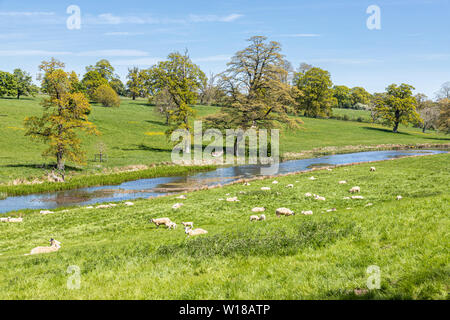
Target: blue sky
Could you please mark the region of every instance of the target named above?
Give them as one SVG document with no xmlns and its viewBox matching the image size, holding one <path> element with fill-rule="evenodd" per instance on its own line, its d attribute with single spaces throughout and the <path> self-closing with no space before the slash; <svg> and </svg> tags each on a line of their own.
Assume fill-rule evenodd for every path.
<svg viewBox="0 0 450 320">
<path fill-rule="evenodd" d="M 67 69 L 82 74 L 85 67 L 104 57 L 111 62 L 124 81 L 129 66 L 147 67 L 166 57 L 168 53 L 188 49 L 191 57 L 206 73 L 223 71 L 230 56 L 246 46 L 246 39 L 254 35 L 264 35 L 282 44 L 283 52 L 296 68 L 303 61 L 331 71 L 333 83 L 351 86 L 361 85 L 371 92 L 381 92 L 388 84 L 405 82 L 415 86 L 417 92 L 422 92 L 433 98 L 443 82 L 450 81 L 450 0 L 395 0 L 389 1 L 369 0 L 357 0 L 235 1 L 194 0 L 148 1 L 138 0 L 118 1 L 24 1 L 0 0 L 0 70 L 11 71 L 17 66 L 37 75 L 39 62 L 53 56 L 66 63 Z M 378 5 L 381 10 L 381 30 L 369 30 L 366 26 L 367 15 L 366 10 L 369 5 Z M 68 5 L 77 5 L 81 10 L 81 30 L 69 30 L 66 26 L 66 21 L 69 16 L 66 12 Z"/>
</svg>

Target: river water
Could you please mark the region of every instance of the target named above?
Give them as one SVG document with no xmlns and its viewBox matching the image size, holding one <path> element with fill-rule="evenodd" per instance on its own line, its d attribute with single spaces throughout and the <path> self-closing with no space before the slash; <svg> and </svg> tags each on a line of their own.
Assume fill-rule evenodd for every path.
<svg viewBox="0 0 450 320">
<path fill-rule="evenodd" d="M 0 213 L 3 213 L 25 209 L 52 209 L 62 207 L 80 205 L 90 205 L 100 203 L 128 200 L 158 196 L 174 192 L 180 192 L 207 185 L 226 184 L 244 178 L 260 176 L 261 165 L 241 165 L 237 166 L 219 168 L 208 172 L 194 173 L 186 176 L 164 177 L 147 179 L 125 182 L 119 185 L 112 185 L 96 187 L 92 187 L 56 192 L 9 197 L 0 201 Z M 428 155 L 448 152 L 440 150 L 393 150 L 389 151 L 377 151 L 332 155 L 309 159 L 293 160 L 280 163 L 278 174 L 294 172 L 324 166 L 391 159 L 414 155 Z"/>
</svg>

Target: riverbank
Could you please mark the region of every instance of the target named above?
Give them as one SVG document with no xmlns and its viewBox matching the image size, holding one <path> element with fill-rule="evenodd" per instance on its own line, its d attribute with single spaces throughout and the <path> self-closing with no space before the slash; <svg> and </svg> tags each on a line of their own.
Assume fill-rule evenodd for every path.
<svg viewBox="0 0 450 320">
<path fill-rule="evenodd" d="M 361 164 L 275 178 L 251 181 L 250 185 L 237 184 L 187 194 L 185 200 L 177 199 L 178 195 L 134 201 L 134 206 L 126 206 L 122 203 L 106 209 L 91 209 L 80 207 L 45 215 L 36 211 L 27 213 L 22 223 L 0 223 L 0 299 L 303 299 L 448 299 L 448 274 L 447 267 L 449 241 L 447 235 L 450 225 L 448 215 L 450 195 L 450 154 L 404 158 L 372 164 Z M 47 245 L 51 236 L 63 244 L 59 252 L 43 255 L 25 256 L 33 247 Z M 80 290 L 67 290 L 67 269 L 71 264 L 80 267 Z M 380 268 L 380 289 L 369 290 L 366 285 L 368 277 L 367 268 L 374 265 Z M 187 239 L 180 221 L 193 221 L 195 227 L 207 230 L 209 234 Z M 179 225 L 177 229 L 156 228 L 148 220 L 167 216 Z M 249 222 L 252 207 L 265 207 L 266 221 Z M 276 218 L 275 210 L 280 207 L 286 207 L 296 212 L 296 216 Z M 348 188 L 360 186 L 362 199 L 348 199 Z M 321 201 L 304 195 L 309 192 L 322 196 L 327 200 Z M 229 197 L 237 197 L 238 202 L 219 201 Z M 175 203 L 183 203 L 180 209 L 171 209 Z M 375 173 L 368 170 L 372 166 L 376 167 Z M 347 184 L 337 184 L 341 180 L 346 180 Z M 300 214 L 310 210 L 312 215 Z M 266 192 L 260 187 L 271 187 Z M 313 174 L 316 180 L 309 179 Z"/>
</svg>

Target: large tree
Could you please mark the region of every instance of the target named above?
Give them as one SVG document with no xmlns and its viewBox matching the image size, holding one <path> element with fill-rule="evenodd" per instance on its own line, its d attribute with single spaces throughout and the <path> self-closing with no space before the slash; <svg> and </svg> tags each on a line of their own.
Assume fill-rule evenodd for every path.
<svg viewBox="0 0 450 320">
<path fill-rule="evenodd" d="M 98 87 L 102 86 L 103 85 L 108 85 L 108 80 L 101 75 L 101 73 L 96 70 L 88 70 L 84 75 L 82 81 L 82 85 L 90 99 L 93 99 L 94 93 Z"/>
<path fill-rule="evenodd" d="M 13 74 L 16 80 L 17 84 L 17 99 L 24 95 L 35 95 L 36 91 L 34 86 L 33 86 L 31 74 L 18 68 L 16 69 L 15 69 Z"/>
<path fill-rule="evenodd" d="M 16 96 L 17 94 L 17 81 L 13 74 L 7 72 L 1 71 L 0 72 L 0 97 L 7 96 Z"/>
<path fill-rule="evenodd" d="M 416 100 L 417 104 L 417 110 L 423 122 L 422 125 L 422 130 L 424 134 L 427 129 L 432 128 L 436 128 L 440 112 L 438 104 L 429 99 L 425 94 L 419 93 L 414 96 Z"/>
<path fill-rule="evenodd" d="M 371 101 L 371 97 L 370 93 L 365 90 L 364 88 L 360 87 L 353 87 L 350 92 L 350 94 L 351 104 L 354 109 L 357 104 L 365 105 L 369 105 L 370 101 Z"/>
<path fill-rule="evenodd" d="M 108 81 L 112 80 L 115 77 L 114 72 L 115 70 L 107 59 L 103 59 L 99 61 L 93 66 L 91 65 L 87 67 L 86 68 L 86 72 L 93 71 L 95 71 L 99 73 L 101 77 L 102 77 Z"/>
<path fill-rule="evenodd" d="M 423 122 L 416 110 L 417 102 L 413 94 L 414 87 L 407 84 L 395 85 L 397 84 L 392 84 L 386 88 L 386 93 L 382 95 L 376 95 L 374 99 L 375 110 L 376 114 L 388 124 L 393 126 L 393 132 L 397 133 L 399 124 L 403 124 L 407 125 L 408 123 L 419 124 Z"/>
<path fill-rule="evenodd" d="M 135 100 L 137 96 L 138 97 L 144 97 L 146 94 L 146 89 L 147 91 L 145 84 L 147 73 L 145 70 L 140 70 L 138 67 L 128 68 L 128 73 L 127 77 L 129 80 L 127 81 L 127 85 L 128 91 L 133 100 Z"/>
<path fill-rule="evenodd" d="M 186 130 L 190 133 L 190 126 L 189 121 L 190 117 L 194 115 L 194 111 L 191 105 L 197 102 L 199 91 L 206 78 L 205 74 L 201 70 L 197 65 L 192 62 L 187 53 L 183 54 L 176 52 L 168 55 L 167 60 L 160 62 L 149 70 L 148 74 L 151 79 L 152 87 L 150 90 L 155 93 L 165 90 L 169 100 L 174 107 L 169 110 L 169 120 L 170 126 L 166 133 L 169 134 L 178 129 Z M 185 152 L 190 153 L 190 146 L 186 146 Z"/>
<path fill-rule="evenodd" d="M 438 120 L 438 129 L 448 134 L 450 133 L 450 100 L 449 98 L 445 98 L 440 100 L 439 100 L 438 104 L 440 108 L 440 114 Z"/>
<path fill-rule="evenodd" d="M 298 73 L 296 76 L 296 86 L 302 93 L 297 100 L 299 109 L 304 111 L 304 115 L 310 117 L 329 117 L 332 113 L 332 106 L 336 104 L 336 100 L 333 96 L 332 84 L 331 77 L 329 72 L 316 67 L 313 67 L 303 73 Z"/>
<path fill-rule="evenodd" d="M 352 103 L 350 95 L 350 88 L 344 85 L 335 85 L 333 88 L 333 95 L 335 98 L 337 103 L 337 107 L 340 108 L 350 108 L 352 107 Z"/>
<path fill-rule="evenodd" d="M 63 173 L 66 160 L 72 161 L 76 163 L 83 163 L 85 154 L 81 147 L 81 141 L 77 135 L 77 130 L 82 130 L 90 134 L 98 134 L 95 125 L 88 121 L 88 115 L 90 112 L 90 107 L 89 102 L 83 93 L 78 91 L 74 85 L 78 80 L 74 72 L 70 73 L 65 72 L 63 63 L 53 58 L 51 61 L 43 61 L 39 68 L 44 72 L 43 85 L 49 96 L 43 100 L 42 105 L 44 109 L 41 117 L 32 116 L 25 119 L 25 126 L 27 130 L 25 135 L 42 140 L 48 145 L 48 149 L 44 150 L 43 156 L 56 157 L 57 169 Z"/>
</svg>

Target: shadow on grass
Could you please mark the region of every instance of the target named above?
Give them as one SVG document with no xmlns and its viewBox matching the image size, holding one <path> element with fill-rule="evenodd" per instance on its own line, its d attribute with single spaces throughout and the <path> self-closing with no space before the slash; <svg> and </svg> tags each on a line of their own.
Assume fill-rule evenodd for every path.
<svg viewBox="0 0 450 320">
<path fill-rule="evenodd" d="M 48 164 L 8 164 L 6 165 L 1 165 L 0 167 L 9 168 L 25 168 L 40 169 L 44 169 L 51 170 L 56 169 L 56 165 Z M 80 172 L 83 170 L 80 168 L 66 165 L 65 167 L 66 171 L 75 171 Z"/>
<path fill-rule="evenodd" d="M 121 148 L 122 151 L 145 151 L 162 152 L 172 152 L 172 149 L 170 148 L 161 148 L 148 146 L 144 144 L 137 144 L 139 145 L 135 145 L 134 144 L 135 148 Z"/>
<path fill-rule="evenodd" d="M 367 127 L 362 127 L 363 129 L 375 131 L 390 133 L 394 134 L 407 135 L 412 135 L 409 133 L 403 132 L 399 132 L 395 133 L 391 130 L 393 129 L 380 128 L 370 127 L 365 126 Z"/>
<path fill-rule="evenodd" d="M 145 122 L 156 125 L 162 126 L 166 126 L 166 125 L 163 121 L 149 120 L 145 120 Z"/>
</svg>

